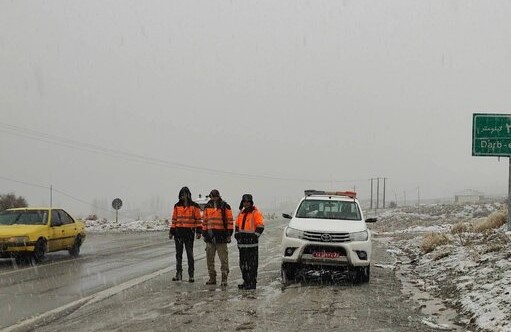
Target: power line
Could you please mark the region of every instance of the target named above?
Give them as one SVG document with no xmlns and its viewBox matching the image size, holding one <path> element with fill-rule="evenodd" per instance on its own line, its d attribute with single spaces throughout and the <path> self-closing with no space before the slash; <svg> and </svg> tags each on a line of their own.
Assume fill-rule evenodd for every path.
<svg viewBox="0 0 511 332">
<path fill-rule="evenodd" d="M 12 179 L 0 176 L 0 180 L 1 179 L 8 181 L 17 183 L 40 188 L 45 189 L 51 189 L 48 187 L 36 184 L 26 182 Z"/>
<path fill-rule="evenodd" d="M 111 210 L 102 208 L 84 200 L 64 192 L 52 186 L 50 187 L 32 183 L 27 182 L 1 176 L 0 175 L 0 179 L 29 186 L 35 187 L 43 189 L 50 190 L 54 191 L 73 200 L 81 203 L 95 208 L 101 210 L 108 212 L 112 212 Z"/>
<path fill-rule="evenodd" d="M 102 146 L 81 142 L 63 137 L 47 134 L 27 128 L 12 125 L 0 122 L 0 131 L 12 135 L 31 139 L 43 142 L 94 153 L 103 154 L 115 158 L 120 158 L 126 160 L 176 169 L 227 176 L 233 176 L 254 179 L 259 179 L 300 182 L 319 183 L 350 183 L 366 181 L 369 179 L 335 180 L 319 180 L 299 178 L 291 178 L 267 175 L 261 175 L 215 169 L 174 162 L 157 158 L 137 154 L 108 148 Z"/>
</svg>

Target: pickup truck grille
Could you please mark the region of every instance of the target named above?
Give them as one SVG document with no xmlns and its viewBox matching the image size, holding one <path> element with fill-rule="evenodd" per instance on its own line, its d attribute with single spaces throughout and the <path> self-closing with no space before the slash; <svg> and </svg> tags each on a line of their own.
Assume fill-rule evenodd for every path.
<svg viewBox="0 0 511 332">
<path fill-rule="evenodd" d="M 335 243 L 350 242 L 350 238 L 349 233 L 329 233 L 315 232 L 305 231 L 303 234 L 303 239 L 305 240 L 319 242 L 331 242 Z"/>
</svg>

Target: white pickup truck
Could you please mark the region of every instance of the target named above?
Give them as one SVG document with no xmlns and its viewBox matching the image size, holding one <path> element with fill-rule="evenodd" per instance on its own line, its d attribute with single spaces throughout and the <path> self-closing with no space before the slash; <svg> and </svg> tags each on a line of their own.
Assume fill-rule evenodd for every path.
<svg viewBox="0 0 511 332">
<path fill-rule="evenodd" d="M 281 270 L 283 283 L 287 283 L 294 280 L 300 270 L 318 268 L 354 272 L 354 280 L 358 283 L 365 283 L 370 281 L 370 266 L 372 245 L 370 232 L 367 228 L 366 222 L 376 222 L 376 218 L 365 219 L 355 192 L 331 192 L 308 190 L 298 205 L 293 215 L 283 214 L 284 218 L 291 219 L 288 226 L 284 230 L 282 241 L 282 263 Z"/>
</svg>

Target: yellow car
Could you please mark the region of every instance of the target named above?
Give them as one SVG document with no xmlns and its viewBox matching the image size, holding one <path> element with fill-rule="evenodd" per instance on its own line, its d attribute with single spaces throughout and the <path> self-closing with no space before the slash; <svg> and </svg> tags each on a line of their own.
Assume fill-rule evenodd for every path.
<svg viewBox="0 0 511 332">
<path fill-rule="evenodd" d="M 37 262 L 41 262 L 44 258 L 46 253 L 62 250 L 68 250 L 71 256 L 75 257 L 79 255 L 81 246 L 85 238 L 85 225 L 81 222 L 75 221 L 67 212 L 62 209 L 54 208 L 14 208 L 0 212 L 0 257 L 14 257 L 17 259 L 29 255 Z"/>
</svg>

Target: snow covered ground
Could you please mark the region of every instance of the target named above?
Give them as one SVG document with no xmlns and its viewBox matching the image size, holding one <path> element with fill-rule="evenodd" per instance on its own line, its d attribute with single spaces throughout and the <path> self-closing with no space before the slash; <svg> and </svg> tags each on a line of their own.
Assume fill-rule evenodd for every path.
<svg viewBox="0 0 511 332">
<path fill-rule="evenodd" d="M 423 207 L 420 215 L 415 208 L 387 210 L 380 215 L 379 228 L 374 231 L 376 236 L 391 237 L 395 248 L 392 252 L 396 259 L 396 267 L 400 264 L 408 265 L 411 275 L 407 276 L 422 290 L 444 299 L 445 303 L 454 308 L 461 314 L 460 321 L 470 328 L 482 331 L 511 331 L 511 232 L 507 232 L 507 224 L 493 230 L 482 233 L 471 231 L 452 232 L 453 227 L 460 222 L 472 223 L 484 221 L 488 215 L 502 208 L 502 203 L 458 206 L 454 205 L 434 205 Z M 430 252 L 426 253 L 421 249 L 421 244 L 426 233 L 444 234 L 449 240 L 448 244 L 440 245 Z"/>
<path fill-rule="evenodd" d="M 119 232 L 142 231 L 163 231 L 168 230 L 168 220 L 163 220 L 155 218 L 148 218 L 148 220 L 144 220 L 122 219 L 117 222 L 114 220 L 99 219 L 97 220 L 85 220 L 86 230 L 93 233 L 104 232 Z"/>
<path fill-rule="evenodd" d="M 415 207 L 389 209 L 379 213 L 379 220 L 372 228 L 374 235 L 384 238 L 391 238 L 393 249 L 389 250 L 395 257 L 395 268 L 406 265 L 409 272 L 408 278 L 420 289 L 443 299 L 445 303 L 454 308 L 461 314 L 460 321 L 472 330 L 487 331 L 511 331 L 511 232 L 507 232 L 507 225 L 486 233 L 464 232 L 453 234 L 451 229 L 461 222 L 472 222 L 484 219 L 492 213 L 503 208 L 502 203 L 487 203 L 466 205 L 441 204 L 422 206 L 420 210 Z M 88 232 L 164 231 L 168 230 L 168 221 L 154 217 L 147 220 L 119 220 L 119 222 L 103 220 L 85 220 Z M 449 239 L 449 243 L 438 247 L 426 254 L 422 251 L 421 246 L 424 236 L 429 233 L 445 234 Z"/>
</svg>

